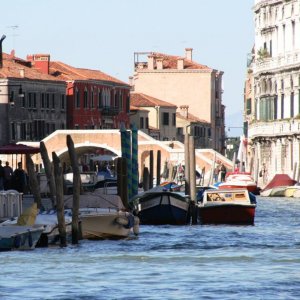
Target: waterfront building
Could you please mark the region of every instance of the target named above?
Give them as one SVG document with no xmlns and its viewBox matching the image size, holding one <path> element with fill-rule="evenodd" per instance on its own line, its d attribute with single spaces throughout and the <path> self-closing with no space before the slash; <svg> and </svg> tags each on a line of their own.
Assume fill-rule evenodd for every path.
<svg viewBox="0 0 300 300">
<path fill-rule="evenodd" d="M 177 130 L 176 139 L 184 144 L 184 137 L 187 132 L 191 135 L 195 137 L 194 142 L 196 148 L 200 148 L 202 149 L 207 148 L 211 148 L 211 128 L 210 123 L 204 120 L 199 119 L 194 115 L 189 112 L 189 105 L 181 105 L 178 110 L 176 114 L 176 122 Z"/>
<path fill-rule="evenodd" d="M 131 84 L 134 92 L 146 94 L 161 100 L 170 102 L 178 107 L 184 104 L 189 106 L 190 111 L 192 111 L 194 116 L 209 123 L 211 128 L 211 147 L 219 152 L 224 152 L 225 133 L 224 114 L 225 107 L 222 104 L 222 78 L 223 72 L 195 62 L 192 57 L 193 51 L 192 47 L 185 49 L 185 57 L 164 54 L 153 52 L 136 52 L 134 64 L 135 65 L 134 74 L 131 78 Z"/>
<path fill-rule="evenodd" d="M 56 78 L 63 80 L 67 83 L 67 129 L 116 129 L 122 126 L 129 128 L 130 93 L 130 86 L 127 84 L 113 77 L 98 70 L 93 70 L 73 67 L 62 62 L 50 62 L 50 74 Z"/>
<path fill-rule="evenodd" d="M 16 57 L 13 52 L 9 55 L 1 52 L 0 75 L 0 145 L 21 141 L 39 141 L 56 130 L 66 128 L 66 83 L 59 79 L 44 73 L 32 67 L 30 62 Z"/>
<path fill-rule="evenodd" d="M 251 85 L 254 95 L 254 99 L 250 96 L 246 106 L 246 112 L 248 127 L 248 137 L 256 167 L 256 173 L 264 163 L 268 171 L 268 181 L 277 173 L 284 173 L 293 176 L 299 167 L 300 147 L 300 26 L 300 0 L 256 0 L 254 8 L 255 34 L 255 41 L 253 62 L 251 66 L 251 73 L 253 70 L 253 81 Z"/>
</svg>

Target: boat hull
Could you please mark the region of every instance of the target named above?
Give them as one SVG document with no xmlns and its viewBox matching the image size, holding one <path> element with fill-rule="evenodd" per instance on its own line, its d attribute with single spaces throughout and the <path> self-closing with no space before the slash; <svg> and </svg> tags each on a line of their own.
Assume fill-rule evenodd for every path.
<svg viewBox="0 0 300 300">
<path fill-rule="evenodd" d="M 114 239 L 127 238 L 132 232 L 134 224 L 129 225 L 130 221 L 130 218 L 134 218 L 133 215 L 123 212 L 112 212 L 100 213 L 95 212 L 87 214 L 81 212 L 80 215 L 81 222 L 82 236 L 85 239 Z"/>
<path fill-rule="evenodd" d="M 22 226 L 13 225 L 9 226 L 4 226 L 0 227 L 0 251 L 19 250 L 31 250 L 35 248 L 38 241 L 44 229 L 43 227 L 38 227 L 36 228 L 28 226 Z"/>
<path fill-rule="evenodd" d="M 199 207 L 198 210 L 199 222 L 202 224 L 228 224 L 249 225 L 254 225 L 255 214 L 255 210 L 256 206 L 254 205 L 247 205 L 229 204 L 223 205 L 215 205 Z"/>
<path fill-rule="evenodd" d="M 188 201 L 182 196 L 180 196 L 171 192 L 163 192 L 159 193 L 150 193 L 139 199 L 136 210 L 138 216 L 140 220 L 141 224 L 150 225 L 186 225 L 189 221 L 189 209 L 190 205 Z"/>
</svg>

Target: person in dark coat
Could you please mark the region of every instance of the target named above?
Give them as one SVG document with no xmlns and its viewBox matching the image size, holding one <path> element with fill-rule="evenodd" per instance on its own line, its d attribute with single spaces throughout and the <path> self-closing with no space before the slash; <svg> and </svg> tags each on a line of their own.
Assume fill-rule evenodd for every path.
<svg viewBox="0 0 300 300">
<path fill-rule="evenodd" d="M 12 181 L 12 185 L 13 189 L 14 189 L 21 193 L 24 193 L 27 185 L 27 175 L 23 169 L 22 168 L 22 164 L 20 161 L 18 164 L 18 168 L 13 172 Z"/>
<path fill-rule="evenodd" d="M 4 167 L 2 166 L 2 162 L 0 159 L 0 190 L 4 190 Z"/>
<path fill-rule="evenodd" d="M 12 168 L 9 166 L 9 162 L 7 161 L 5 166 L 4 167 L 4 189 L 7 190 L 11 189 L 11 184 L 13 172 Z"/>
</svg>

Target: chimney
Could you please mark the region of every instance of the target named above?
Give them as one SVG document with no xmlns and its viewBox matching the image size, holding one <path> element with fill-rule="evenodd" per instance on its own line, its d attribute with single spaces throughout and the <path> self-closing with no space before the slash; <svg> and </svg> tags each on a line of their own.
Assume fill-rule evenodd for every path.
<svg viewBox="0 0 300 300">
<path fill-rule="evenodd" d="M 193 48 L 186 48 L 185 51 L 186 59 L 192 61 L 192 54 Z"/>
<path fill-rule="evenodd" d="M 180 106 L 180 114 L 187 119 L 188 117 L 188 112 L 189 106 L 187 105 L 184 105 Z"/>
<path fill-rule="evenodd" d="M 184 68 L 184 59 L 182 58 L 178 58 L 177 61 L 177 69 L 179 70 L 183 70 Z"/>
<path fill-rule="evenodd" d="M 19 69 L 20 73 L 20 77 L 23 78 L 25 78 L 25 70 L 26 69 L 23 68 Z"/>
<path fill-rule="evenodd" d="M 158 57 L 156 58 L 157 70 L 162 70 L 163 68 L 163 58 L 162 57 Z"/>
<path fill-rule="evenodd" d="M 148 56 L 148 68 L 149 70 L 153 70 L 154 68 L 154 54 L 153 56 L 152 54 Z"/>
<path fill-rule="evenodd" d="M 50 59 L 50 55 L 48 54 L 36 54 L 32 55 L 27 55 L 27 60 L 31 62 L 33 67 L 40 70 L 41 72 L 45 74 L 49 74 Z"/>
<path fill-rule="evenodd" d="M 6 37 L 7 36 L 3 35 L 2 36 L 0 40 L 0 68 L 4 67 L 3 66 L 3 56 L 2 47 L 2 43 Z"/>
</svg>

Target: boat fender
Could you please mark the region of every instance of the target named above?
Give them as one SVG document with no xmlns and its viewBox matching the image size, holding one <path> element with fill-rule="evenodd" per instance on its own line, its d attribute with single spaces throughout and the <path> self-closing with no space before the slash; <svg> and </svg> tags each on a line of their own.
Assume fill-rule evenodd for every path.
<svg viewBox="0 0 300 300">
<path fill-rule="evenodd" d="M 21 245 L 21 239 L 20 235 L 16 235 L 18 236 L 15 236 L 14 241 L 14 247 L 18 249 Z"/>
<path fill-rule="evenodd" d="M 120 225 L 127 226 L 129 222 L 127 217 L 125 216 L 120 216 L 116 218 L 115 221 L 116 223 Z"/>
<path fill-rule="evenodd" d="M 133 233 L 136 235 L 140 234 L 139 233 L 139 225 L 140 221 L 138 217 L 135 216 L 134 219 Z"/>
<path fill-rule="evenodd" d="M 123 226 L 127 229 L 130 229 L 134 227 L 134 216 L 132 214 L 128 214 L 130 215 L 127 215 L 128 223 L 126 226 Z"/>
</svg>

